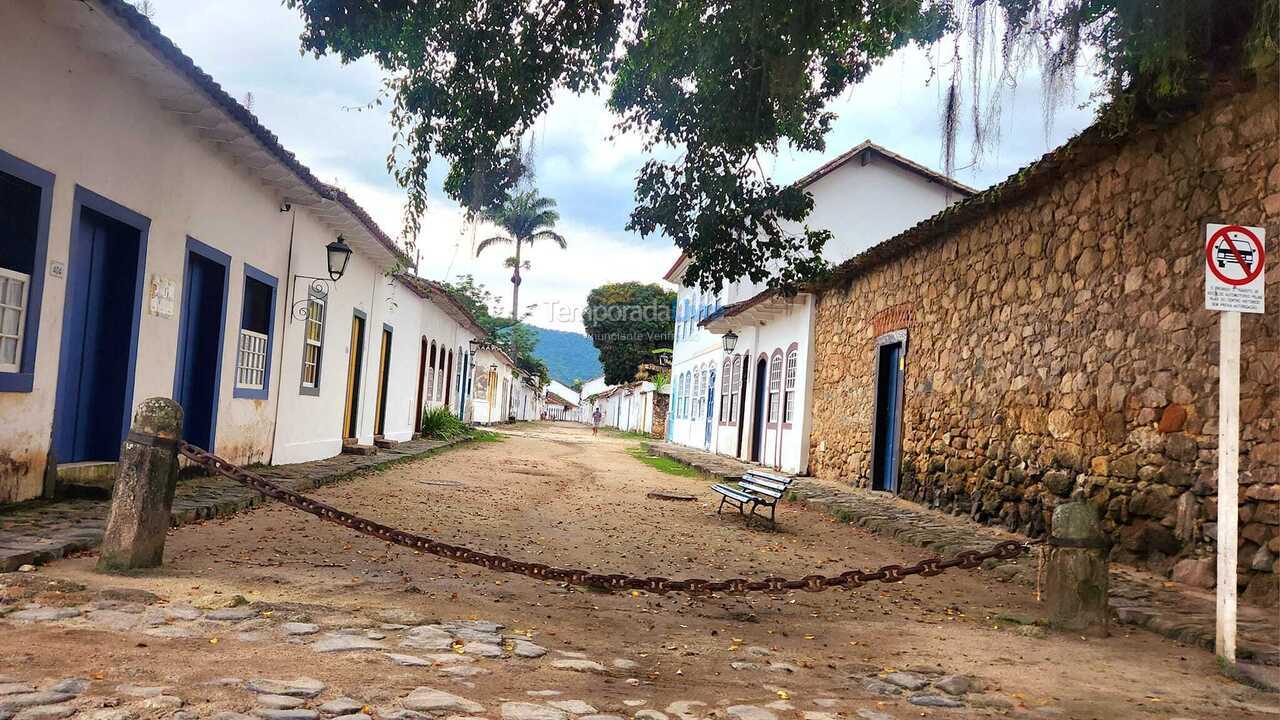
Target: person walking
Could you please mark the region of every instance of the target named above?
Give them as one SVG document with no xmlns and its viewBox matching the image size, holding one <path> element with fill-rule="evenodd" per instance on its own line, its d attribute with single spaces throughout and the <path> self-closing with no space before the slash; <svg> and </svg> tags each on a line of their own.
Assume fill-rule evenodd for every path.
<svg viewBox="0 0 1280 720">
<path fill-rule="evenodd" d="M 598 430 L 602 419 L 602 415 L 601 410 L 597 407 L 594 411 L 592 415 L 593 423 L 593 435 L 598 435 Z"/>
</svg>

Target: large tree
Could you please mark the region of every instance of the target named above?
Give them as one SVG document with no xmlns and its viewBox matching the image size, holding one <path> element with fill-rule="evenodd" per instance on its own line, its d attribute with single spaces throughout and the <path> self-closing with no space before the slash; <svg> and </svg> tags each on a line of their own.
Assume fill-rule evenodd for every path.
<svg viewBox="0 0 1280 720">
<path fill-rule="evenodd" d="M 517 193 L 484 212 L 485 219 L 498 226 L 505 234 L 492 236 L 480 242 L 476 250 L 477 256 L 490 247 L 505 245 L 514 245 L 514 256 L 508 258 L 506 264 L 514 270 L 511 280 L 513 286 L 511 316 L 512 321 L 518 320 L 519 308 L 518 300 L 520 285 L 522 281 L 521 270 L 529 267 L 527 261 L 522 261 L 522 249 L 536 242 L 553 242 L 562 249 L 567 248 L 567 240 L 553 229 L 560 217 L 556 209 L 556 201 L 539 195 L 534 189 Z"/>
<path fill-rule="evenodd" d="M 589 293 L 583 319 L 584 326 L 599 352 L 607 384 L 617 384 L 633 381 L 641 364 L 655 361 L 655 348 L 670 347 L 673 339 L 673 309 L 677 294 L 656 284 L 628 282 L 602 285 Z"/>
<path fill-rule="evenodd" d="M 304 14 L 303 48 L 352 60 L 372 56 L 388 73 L 396 137 L 389 164 L 408 191 L 406 227 L 413 234 L 427 198 L 428 169 L 436 156 L 449 162 L 444 191 L 476 213 L 508 196 L 523 172 L 521 141 L 558 92 L 593 93 L 607 89 L 620 132 L 641 134 L 650 147 L 670 147 L 643 166 L 636 181 L 636 203 L 628 227 L 643 234 L 665 233 L 691 258 L 686 281 L 714 288 L 741 275 L 789 287 L 821 270 L 816 256 L 827 234 L 801 225 L 813 202 L 802 189 L 776 184 L 762 172 L 759 158 L 784 147 L 821 151 L 834 117 L 828 104 L 896 50 L 910 43 L 955 42 L 956 51 L 937 54 L 948 84 L 944 112 L 948 148 L 953 147 L 962 92 L 976 93 L 981 82 L 1007 86 L 1019 65 L 1039 61 L 1049 85 L 1063 80 L 1086 58 L 1105 91 L 1104 118 L 1123 124 L 1195 101 L 1219 70 L 1274 63 L 1280 30 L 1280 0 L 520 0 L 411 2 L 407 0 L 284 0 Z M 973 96 L 975 141 L 981 142 L 983 103 Z M 961 58 L 959 38 L 966 37 L 972 58 Z"/>
</svg>

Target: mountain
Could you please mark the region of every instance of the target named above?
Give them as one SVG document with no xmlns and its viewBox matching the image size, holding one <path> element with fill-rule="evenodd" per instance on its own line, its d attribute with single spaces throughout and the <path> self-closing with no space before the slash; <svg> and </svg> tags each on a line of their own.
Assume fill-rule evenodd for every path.
<svg viewBox="0 0 1280 720">
<path fill-rule="evenodd" d="M 588 336 L 577 333 L 548 329 L 535 326 L 529 326 L 537 335 L 537 342 L 534 348 L 534 354 L 546 363 L 550 376 L 566 385 L 571 385 L 575 379 L 586 381 L 601 375 L 603 371 L 597 350 Z"/>
</svg>

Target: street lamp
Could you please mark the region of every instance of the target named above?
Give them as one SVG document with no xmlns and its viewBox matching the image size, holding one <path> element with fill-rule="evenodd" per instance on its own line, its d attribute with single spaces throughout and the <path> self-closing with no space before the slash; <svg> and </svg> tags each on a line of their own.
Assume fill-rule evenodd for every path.
<svg viewBox="0 0 1280 720">
<path fill-rule="evenodd" d="M 297 298 L 296 287 L 296 280 L 301 279 L 308 281 L 306 295 L 292 303 L 292 318 L 299 320 L 307 320 L 311 309 L 311 301 L 314 299 L 322 303 L 326 300 L 331 288 L 331 283 L 336 283 L 344 274 L 353 251 L 340 234 L 337 239 L 326 246 L 328 279 L 298 274 L 293 275 L 294 284 L 290 289 L 293 297 Z"/>
<path fill-rule="evenodd" d="M 347 245 L 344 239 L 340 234 L 337 239 L 326 246 L 328 270 L 331 279 L 336 282 L 343 276 L 352 252 L 351 248 Z"/>
<path fill-rule="evenodd" d="M 728 353 L 732 353 L 736 347 L 738 335 L 732 331 L 727 331 L 722 337 L 722 343 L 724 351 Z"/>
</svg>

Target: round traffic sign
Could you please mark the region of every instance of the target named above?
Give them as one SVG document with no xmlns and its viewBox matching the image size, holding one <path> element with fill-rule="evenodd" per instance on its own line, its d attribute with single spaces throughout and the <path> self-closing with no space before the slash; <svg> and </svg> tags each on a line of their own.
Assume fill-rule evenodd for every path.
<svg viewBox="0 0 1280 720">
<path fill-rule="evenodd" d="M 1265 261 L 1265 249 L 1255 234 L 1248 228 L 1238 225 L 1222 226 L 1208 238 L 1205 249 L 1207 267 L 1214 276 L 1225 283 L 1234 286 L 1241 286 L 1249 284 L 1259 277 L 1263 270 Z M 1239 269 L 1239 276 L 1227 269 L 1232 266 Z"/>
</svg>

